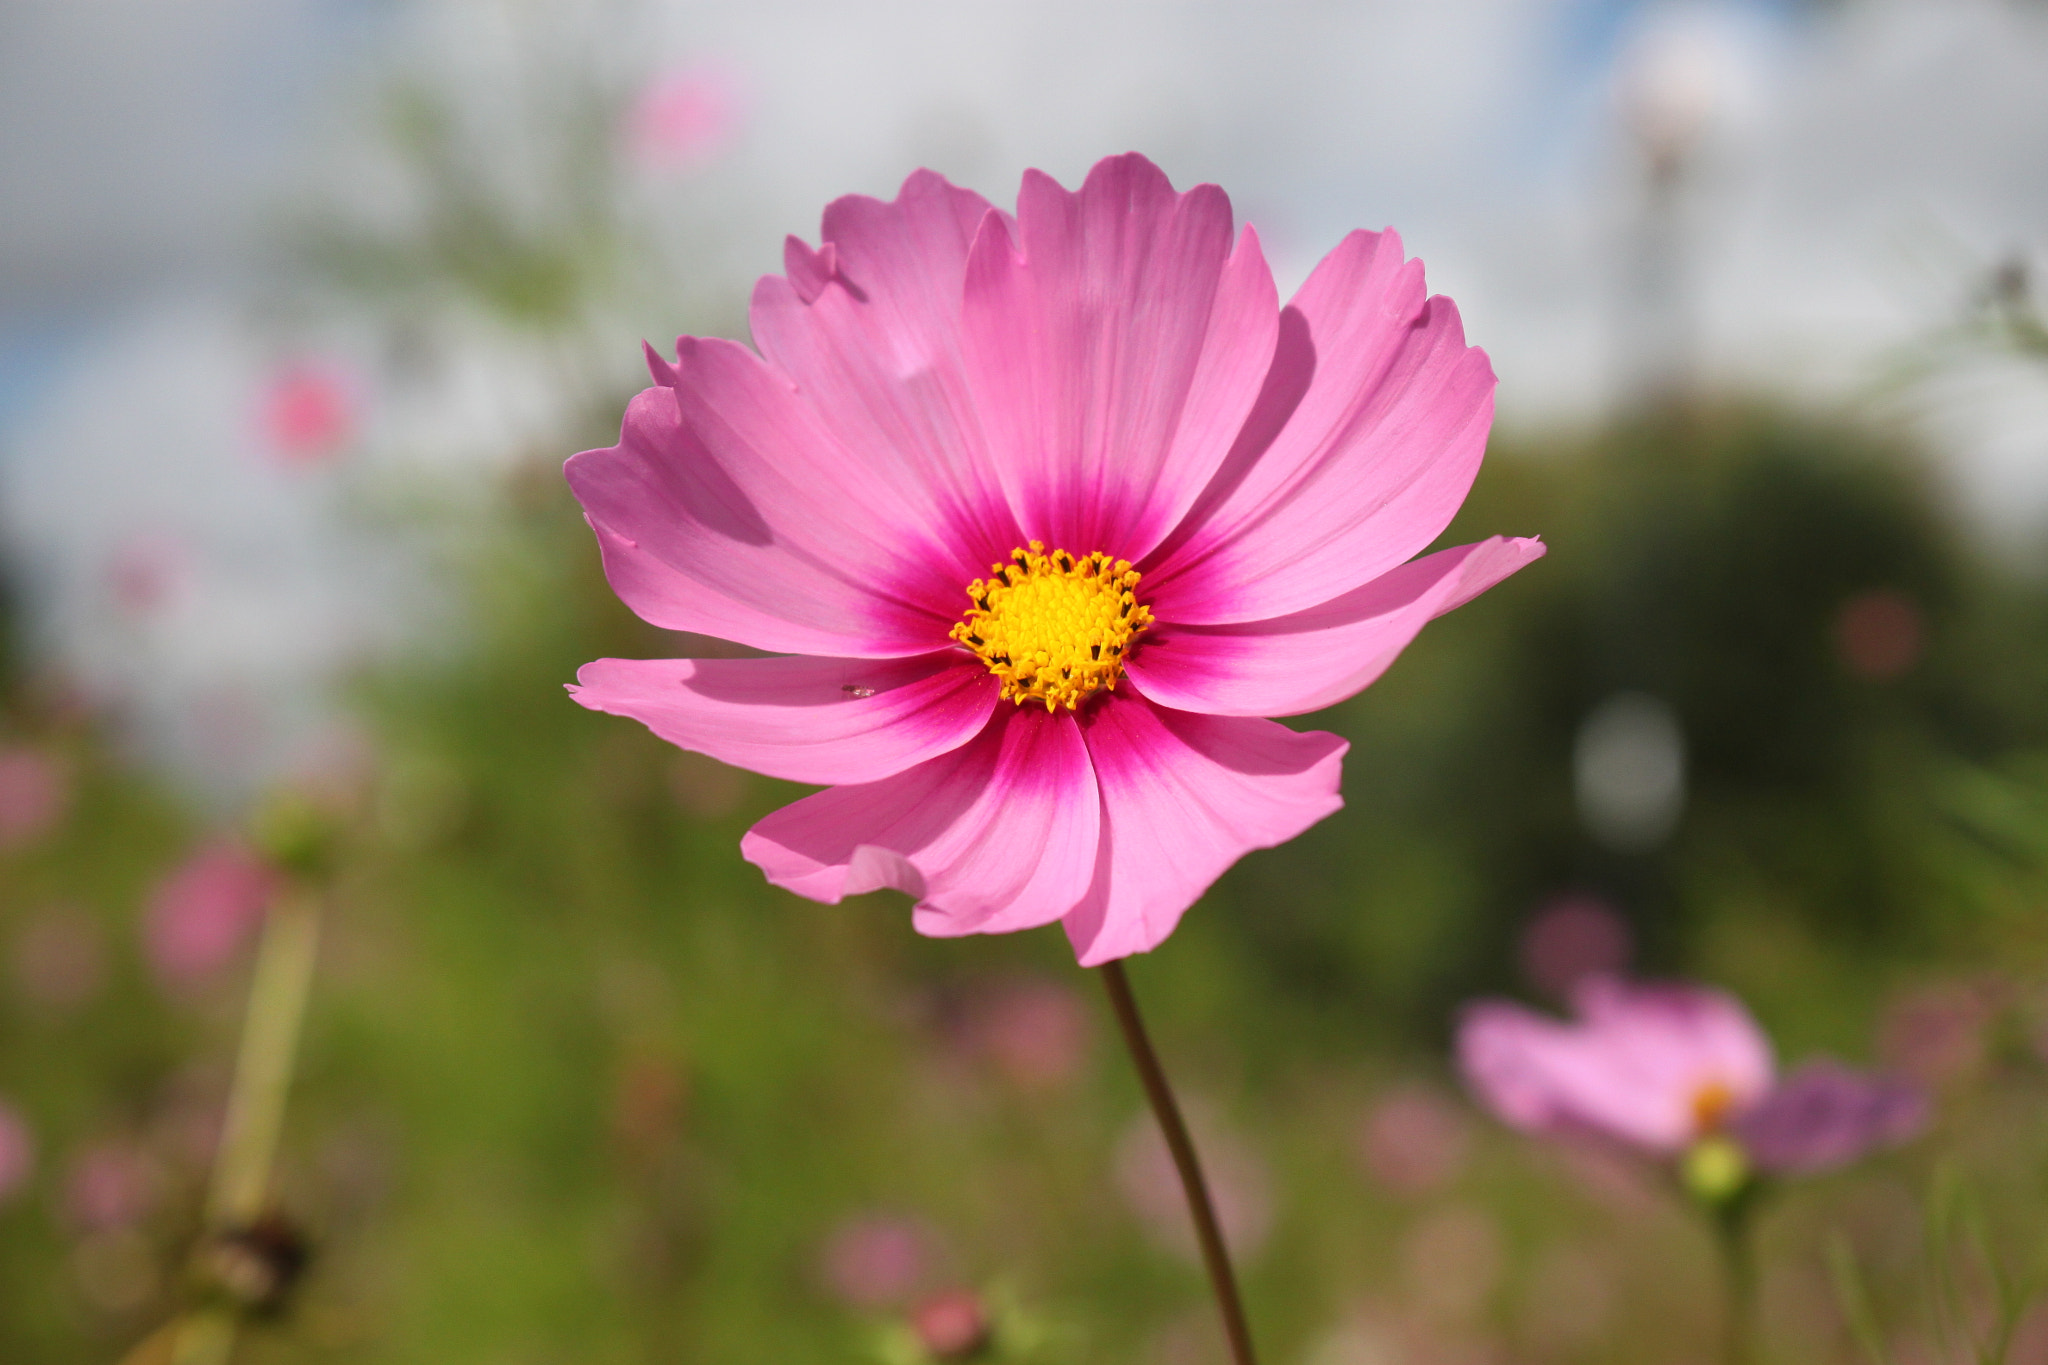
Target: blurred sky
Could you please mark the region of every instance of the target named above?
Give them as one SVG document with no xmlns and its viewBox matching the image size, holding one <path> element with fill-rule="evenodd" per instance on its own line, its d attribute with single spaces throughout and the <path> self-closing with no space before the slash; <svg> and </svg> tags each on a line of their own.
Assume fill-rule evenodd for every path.
<svg viewBox="0 0 2048 1365">
<path fill-rule="evenodd" d="M 577 59 L 626 86 L 677 68 L 714 72 L 734 106 L 733 136 L 706 165 L 675 171 L 678 238 L 717 246 L 676 262 L 736 298 L 746 276 L 779 268 L 782 232 L 814 233 L 820 207 L 849 189 L 884 195 L 920 163 L 1007 201 L 1027 164 L 1072 183 L 1103 153 L 1143 149 L 1181 184 L 1214 179 L 1259 228 L 1287 288 L 1349 227 L 1395 225 L 1496 361 L 1506 424 L 1587 420 L 1615 401 L 1625 370 L 1625 261 L 1644 215 L 1642 158 L 1621 110 L 1646 98 L 1696 131 L 1672 228 L 1700 369 L 1709 379 L 1822 400 L 1875 395 L 1887 356 L 1952 319 L 2002 258 L 2048 261 L 2048 10 L 2031 0 L 1694 0 L 906 0 L 651 4 L 462 0 L 11 0 L 0 15 L 0 512 L 30 573 L 56 650 L 127 660 L 93 667 L 113 680 L 278 653 L 277 677 L 331 667 L 377 635 L 377 620 L 331 581 L 353 552 L 321 527 L 331 487 L 266 468 L 245 414 L 291 340 L 250 310 L 279 281 L 279 214 L 310 196 L 375 203 L 384 190 L 361 154 L 377 90 L 405 70 L 486 112 L 511 100 L 515 72 Z M 1985 364 L 1928 385 L 1917 406 L 1985 523 L 2010 534 L 2048 512 L 2048 383 L 2023 365 Z M 103 610 L 105 567 L 142 537 L 174 542 L 215 597 L 264 599 L 200 614 L 239 621 L 240 656 L 191 621 L 150 648 L 199 654 L 197 663 L 157 662 Z M 519 443 L 505 403 L 476 387 L 400 442 L 426 463 Z M 511 358 L 499 366 L 501 395 L 531 377 Z M 615 350 L 630 365 L 638 336 L 618 335 Z M 494 418 L 459 439 L 465 413 Z"/>
</svg>

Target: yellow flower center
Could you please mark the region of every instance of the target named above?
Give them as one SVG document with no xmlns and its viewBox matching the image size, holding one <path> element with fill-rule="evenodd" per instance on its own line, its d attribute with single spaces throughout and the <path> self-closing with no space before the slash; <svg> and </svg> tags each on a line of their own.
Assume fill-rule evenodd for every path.
<svg viewBox="0 0 2048 1365">
<path fill-rule="evenodd" d="M 1727 1084 L 1717 1079 L 1708 1082 L 1699 1087 L 1692 1098 L 1693 1117 L 1696 1131 L 1703 1133 L 1712 1132 L 1720 1128 L 1734 1106 L 1736 1095 Z"/>
<path fill-rule="evenodd" d="M 1133 592 L 1140 576 L 1128 562 L 1097 553 L 1078 557 L 1035 540 L 1013 551 L 1009 561 L 992 565 L 989 579 L 974 581 L 966 590 L 974 605 L 949 634 L 973 651 L 1003 683 L 1002 697 L 1020 705 L 1041 701 L 1049 713 L 1062 706 L 1071 711 L 1095 692 L 1114 690 L 1133 638 L 1152 624 L 1150 609 L 1137 603 Z"/>
</svg>

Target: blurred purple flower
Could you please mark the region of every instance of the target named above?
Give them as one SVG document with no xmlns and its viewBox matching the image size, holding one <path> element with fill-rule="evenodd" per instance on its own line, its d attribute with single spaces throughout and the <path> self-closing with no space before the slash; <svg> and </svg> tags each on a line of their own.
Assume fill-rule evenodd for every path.
<svg viewBox="0 0 2048 1365">
<path fill-rule="evenodd" d="M 1391 1089 L 1372 1106 L 1360 1131 L 1359 1154 L 1367 1173 L 1382 1187 L 1401 1195 L 1422 1195 L 1442 1187 L 1460 1173 L 1469 1152 L 1470 1136 L 1465 1113 L 1432 1085 L 1410 1084 Z"/>
<path fill-rule="evenodd" d="M 627 129 L 630 150 L 644 165 L 661 170 L 690 170 L 715 159 L 730 144 L 740 125 L 742 103 L 740 83 L 733 72 L 719 66 L 699 65 L 676 70 L 657 77 L 644 88 L 630 110 Z"/>
<path fill-rule="evenodd" d="M 936 1256 L 934 1236 L 923 1223 L 900 1216 L 870 1213 L 844 1222 L 829 1236 L 823 1251 L 821 1270 L 825 1285 L 840 1301 L 857 1308 L 872 1309 L 905 1302 L 929 1279 Z"/>
<path fill-rule="evenodd" d="M 0 853 L 25 846 L 44 836 L 60 822 L 71 799 L 67 774 L 57 760 L 37 749 L 18 746 L 0 748 Z"/>
<path fill-rule="evenodd" d="M 15 1107 L 4 1099 L 0 1099 L 0 1201 L 5 1201 L 18 1192 L 32 1174 L 35 1163 L 35 1144 L 28 1124 Z"/>
<path fill-rule="evenodd" d="M 105 982 L 105 956 L 97 923 L 76 906 L 58 905 L 45 908 L 21 925 L 12 937 L 10 966 L 17 991 L 31 1004 L 54 1011 L 68 1011 L 89 1002 Z"/>
<path fill-rule="evenodd" d="M 1632 955 L 1632 936 L 1626 922 L 1607 902 L 1589 895 L 1571 894 L 1554 898 L 1537 911 L 1522 932 L 1519 947 L 1520 966 L 1527 981 L 1539 992 L 1560 999 L 1568 998 L 1579 980 L 1589 976 L 1613 976 L 1625 973 Z"/>
<path fill-rule="evenodd" d="M 1843 1166 L 1876 1149 L 1908 1141 L 1926 1125 L 1928 1108 L 1925 1092 L 1908 1079 L 1858 1071 L 1829 1058 L 1809 1060 L 1791 1072 L 1756 1105 L 1736 1120 L 1730 1130 L 1759 1169 L 1782 1174 L 1810 1174 Z"/>
<path fill-rule="evenodd" d="M 144 925 L 144 948 L 159 979 L 170 986 L 188 985 L 211 975 L 229 962 L 260 922 L 276 883 L 276 874 L 241 843 L 231 840 L 219 840 L 202 847 L 159 885 L 149 905 Z"/>
<path fill-rule="evenodd" d="M 1725 993 L 1690 985 L 1629 983 L 1602 976 L 1584 979 L 1572 992 L 1579 1023 L 1563 1023 L 1506 1001 L 1480 1001 L 1467 1007 L 1458 1031 L 1459 1062 L 1471 1087 L 1491 1110 L 1512 1126 L 1535 1132 L 1598 1135 L 1663 1154 L 1676 1153 L 1761 1099 L 1772 1083 L 1773 1063 L 1769 1042 L 1742 1006 Z"/>
</svg>

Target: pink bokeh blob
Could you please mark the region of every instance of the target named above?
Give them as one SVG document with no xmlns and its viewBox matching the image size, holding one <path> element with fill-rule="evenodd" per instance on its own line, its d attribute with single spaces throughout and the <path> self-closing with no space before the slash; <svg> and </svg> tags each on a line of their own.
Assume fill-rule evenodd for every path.
<svg viewBox="0 0 2048 1365">
<path fill-rule="evenodd" d="M 935 1237 L 924 1224 L 912 1218 L 889 1214 L 866 1214 L 844 1221 L 828 1236 L 821 1259 L 822 1280 L 833 1296 L 850 1307 L 873 1309 L 904 1303 L 929 1280 L 937 1255 Z"/>
<path fill-rule="evenodd" d="M 715 64 L 699 64 L 673 70 L 656 77 L 643 88 L 629 111 L 626 130 L 630 152 L 643 164 L 659 170 L 690 170 L 711 162 L 730 146 L 741 125 L 743 100 L 740 81 L 732 70 Z"/>
<path fill-rule="evenodd" d="M 1519 944 L 1519 962 L 1525 978 L 1536 990 L 1558 999 L 1566 999 L 1580 980 L 1594 976 L 1617 976 L 1626 971 L 1633 953 L 1633 936 L 1621 915 L 1605 900 L 1589 894 L 1574 893 L 1557 896 L 1539 908 L 1524 927 Z"/>
<path fill-rule="evenodd" d="M 212 975 L 233 959 L 261 920 L 276 884 L 276 874 L 240 842 L 223 839 L 202 846 L 160 884 L 149 902 L 143 928 L 145 954 L 160 981 L 171 987 L 187 987 Z"/>
<path fill-rule="evenodd" d="M 1368 1175 L 1382 1188 L 1402 1196 L 1418 1196 L 1435 1192 L 1454 1180 L 1464 1167 L 1471 1147 L 1471 1129 L 1462 1108 L 1432 1085 L 1406 1084 L 1388 1091 L 1371 1106 L 1359 1134 L 1359 1154 Z"/>
<path fill-rule="evenodd" d="M 331 362 L 305 359 L 285 363 L 270 375 L 260 401 L 260 423 L 266 449 L 279 464 L 289 467 L 309 467 L 323 464 L 339 454 L 354 438 L 358 426 L 354 389 L 342 369 Z"/>
<path fill-rule="evenodd" d="M 13 1105 L 0 1099 L 0 1202 L 15 1196 L 33 1174 L 35 1163 L 35 1144 L 29 1124 Z"/>
<path fill-rule="evenodd" d="M 57 827 L 69 806 L 71 793 L 68 775 L 58 760 L 40 750 L 23 746 L 0 747 L 0 853 L 28 846 Z"/>
</svg>

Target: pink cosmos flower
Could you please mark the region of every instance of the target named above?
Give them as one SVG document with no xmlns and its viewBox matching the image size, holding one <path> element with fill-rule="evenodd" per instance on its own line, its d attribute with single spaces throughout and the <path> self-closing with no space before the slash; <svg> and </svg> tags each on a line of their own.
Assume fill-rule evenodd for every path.
<svg viewBox="0 0 2048 1365">
<path fill-rule="evenodd" d="M 222 839 L 199 849 L 159 885 L 149 904 L 143 928 L 145 952 L 160 981 L 181 987 L 205 978 L 225 966 L 260 923 L 276 884 L 276 873 L 239 842 Z"/>
<path fill-rule="evenodd" d="M 1482 1001 L 1468 1007 L 1458 1032 L 1459 1061 L 1468 1081 L 1483 1102 L 1508 1124 L 1528 1131 L 1609 1139 L 1663 1156 L 1677 1155 L 1708 1136 L 1732 1137 L 1755 1169 L 1790 1174 L 1823 1171 L 1914 1135 L 1925 1120 L 1925 1100 L 1918 1087 L 1902 1079 L 1861 1073 L 1829 1059 L 1810 1060 L 1782 1079 L 1776 1078 L 1770 1042 L 1739 1002 L 1722 992 L 1691 985 L 1626 983 L 1606 976 L 1583 980 L 1573 993 L 1578 1023 L 1564 1023 L 1504 1001 Z"/>
<path fill-rule="evenodd" d="M 1135 153 L 1099 162 L 1077 192 L 1027 172 L 1014 216 L 924 170 L 891 202 L 848 196 L 827 208 L 820 247 L 788 241 L 785 275 L 762 278 L 751 301 L 755 351 L 728 340 L 681 338 L 673 364 L 649 350 L 655 384 L 628 405 L 618 446 L 575 455 L 565 472 L 597 535 L 613 589 L 652 624 L 729 639 L 783 657 L 593 662 L 572 691 L 583 706 L 635 718 L 675 744 L 775 777 L 829 786 L 756 824 L 741 846 L 772 882 L 822 902 L 888 886 L 915 896 L 914 925 L 931 936 L 1013 931 L 1062 920 L 1084 966 L 1151 949 L 1239 855 L 1285 841 L 1337 809 L 1342 740 L 1267 720 L 1327 708 L 1375 680 L 1423 626 L 1542 554 L 1539 541 L 1497 538 L 1414 558 L 1443 531 L 1476 476 L 1491 419 L 1494 374 L 1392 232 L 1350 234 L 1282 308 L 1254 230 L 1235 231 L 1228 198 L 1213 185 L 1180 192 Z"/>
<path fill-rule="evenodd" d="M 1479 1097 L 1507 1123 L 1530 1131 L 1605 1136 L 1658 1153 L 1675 1154 L 1760 1100 L 1771 1086 L 1774 1068 L 1770 1043 L 1739 1002 L 1722 992 L 1688 985 L 1643 985 L 1595 976 L 1581 981 L 1573 993 L 1578 1023 L 1563 1023 L 1505 1001 L 1483 1001 L 1468 1007 L 1458 1033 L 1459 1064 Z"/>
</svg>

